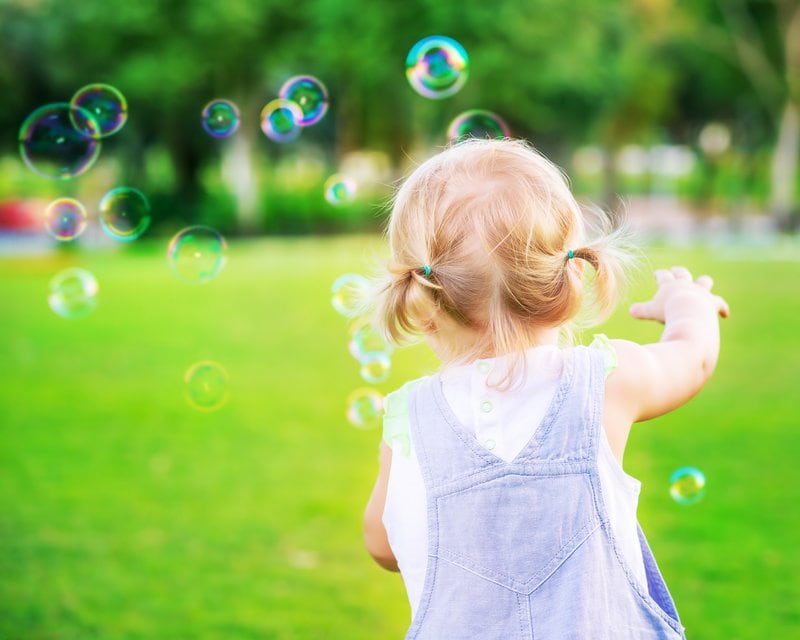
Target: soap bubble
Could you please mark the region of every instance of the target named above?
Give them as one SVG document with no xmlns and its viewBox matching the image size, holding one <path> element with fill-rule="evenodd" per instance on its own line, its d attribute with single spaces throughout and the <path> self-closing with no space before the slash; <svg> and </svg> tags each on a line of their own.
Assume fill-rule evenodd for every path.
<svg viewBox="0 0 800 640">
<path fill-rule="evenodd" d="M 45 229 L 55 238 L 60 241 L 71 241 L 83 233 L 87 225 L 87 214 L 83 205 L 77 200 L 70 198 L 58 198 L 50 203 L 45 210 L 44 219 Z"/>
<path fill-rule="evenodd" d="M 95 137 L 100 138 L 109 136 L 120 130 L 127 120 L 127 101 L 120 91 L 112 86 L 105 84 L 95 83 L 83 87 L 75 93 L 71 100 L 70 105 L 74 107 L 79 107 L 89 112 L 94 117 L 100 129 L 93 133 Z M 79 121 L 74 121 L 74 125 L 81 130 L 83 124 Z"/>
<path fill-rule="evenodd" d="M 220 99 L 210 101 L 204 108 L 201 115 L 202 125 L 205 131 L 210 135 L 217 138 L 222 138 L 230 136 L 238 130 L 240 123 L 240 116 L 238 108 L 234 103 L 228 100 Z"/>
<path fill-rule="evenodd" d="M 177 233 L 170 241 L 167 252 L 168 261 L 175 274 L 182 280 L 196 284 L 203 284 L 217 277 L 226 263 L 227 255 L 227 244 L 223 236 L 213 229 L 206 226 L 191 226 Z"/>
<path fill-rule="evenodd" d="M 670 477 L 670 494 L 677 504 L 688 505 L 693 504 L 701 500 L 704 495 L 706 482 L 704 474 L 697 468 L 688 466 L 677 469 Z"/>
<path fill-rule="evenodd" d="M 360 361 L 361 366 L 360 371 L 361 376 L 368 384 L 378 384 L 388 379 L 391 367 L 391 361 L 388 355 L 383 352 L 372 352 L 364 355 Z"/>
<path fill-rule="evenodd" d="M 343 316 L 350 317 L 357 315 L 363 303 L 369 288 L 369 282 L 366 277 L 353 273 L 347 273 L 338 277 L 333 283 L 331 288 L 332 296 L 332 304 L 335 310 Z"/>
<path fill-rule="evenodd" d="M 130 187 L 122 186 L 112 189 L 104 195 L 100 203 L 100 219 L 101 225 L 106 234 L 117 240 L 128 242 L 140 237 L 149 226 L 151 221 L 149 201 L 143 193 L 137 189 Z"/>
<path fill-rule="evenodd" d="M 332 205 L 337 206 L 350 203 L 355 197 L 357 187 L 355 181 L 340 174 L 334 174 L 328 178 L 324 186 L 324 192 L 326 201 Z"/>
<path fill-rule="evenodd" d="M 414 91 L 427 98 L 438 99 L 446 98 L 458 92 L 467 80 L 469 69 L 469 59 L 463 46 L 451 38 L 443 36 L 430 36 L 419 41 L 410 50 L 406 60 L 406 76 Z"/>
<path fill-rule="evenodd" d="M 329 99 L 327 90 L 324 84 L 313 76 L 304 75 L 290 78 L 283 85 L 279 91 L 279 98 L 293 102 L 298 105 L 302 113 L 301 117 L 295 123 L 302 127 L 313 125 L 320 121 L 327 111 L 329 106 Z"/>
<path fill-rule="evenodd" d="M 447 135 L 449 140 L 453 142 L 460 142 L 469 138 L 483 139 L 488 138 L 496 138 L 500 139 L 510 137 L 510 129 L 504 120 L 499 116 L 491 111 L 478 109 L 471 109 L 460 114 L 449 124 Z"/>
<path fill-rule="evenodd" d="M 357 320 L 350 329 L 351 337 L 349 344 L 349 350 L 352 356 L 361 363 L 365 357 L 372 354 L 381 353 L 388 355 L 392 353 L 394 347 L 374 325 L 367 316 Z"/>
<path fill-rule="evenodd" d="M 351 393 L 347 400 L 347 406 L 346 415 L 349 422 L 354 426 L 361 429 L 371 429 L 379 427 L 382 421 L 383 411 L 383 397 L 377 390 L 365 387 L 357 389 Z"/>
<path fill-rule="evenodd" d="M 19 132 L 20 153 L 27 166 L 38 175 L 48 178 L 67 179 L 80 175 L 90 168 L 97 158 L 101 149 L 99 125 L 92 114 L 86 110 L 66 103 L 52 103 L 39 108 L 30 114 L 23 123 Z"/>
<path fill-rule="evenodd" d="M 288 142 L 296 139 L 301 131 L 301 123 L 303 119 L 303 112 L 296 102 L 279 98 L 269 102 L 261 111 L 261 128 L 265 135 L 274 141 L 281 143 Z"/>
<path fill-rule="evenodd" d="M 50 282 L 50 293 L 48 300 L 50 308 L 59 316 L 72 319 L 85 317 L 95 309 L 97 302 L 98 282 L 91 272 L 78 268 L 68 268 L 57 273 Z"/>
<path fill-rule="evenodd" d="M 224 367 L 218 363 L 210 360 L 196 362 L 187 370 L 184 376 L 186 399 L 193 408 L 208 412 L 221 408 L 227 401 L 229 397 L 229 390 L 228 386 L 229 376 Z"/>
</svg>

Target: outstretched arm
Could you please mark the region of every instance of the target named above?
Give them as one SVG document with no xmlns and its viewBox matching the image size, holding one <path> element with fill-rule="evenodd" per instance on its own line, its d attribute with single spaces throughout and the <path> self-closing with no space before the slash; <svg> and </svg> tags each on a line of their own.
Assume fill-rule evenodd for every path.
<svg viewBox="0 0 800 640">
<path fill-rule="evenodd" d="M 674 267 L 669 270 L 659 270 L 654 273 L 659 288 L 651 300 L 633 305 L 629 311 L 634 318 L 659 321 L 665 325 L 660 342 L 644 345 L 622 340 L 612 340 L 618 359 L 618 367 L 607 379 L 604 425 L 613 451 L 620 462 L 632 423 L 647 420 L 666 413 L 682 405 L 699 392 L 713 372 L 718 358 L 720 342 L 718 317 L 728 317 L 729 309 L 725 300 L 711 292 L 713 281 L 709 276 L 701 276 L 694 281 L 690 272 L 683 267 Z"/>
<path fill-rule="evenodd" d="M 389 475 L 391 467 L 392 451 L 383 441 L 380 447 L 380 468 L 378 476 L 364 514 L 364 540 L 366 548 L 375 561 L 383 568 L 392 571 L 399 571 L 397 562 L 389 544 L 387 534 L 382 521 L 382 517 L 385 505 Z"/>
</svg>

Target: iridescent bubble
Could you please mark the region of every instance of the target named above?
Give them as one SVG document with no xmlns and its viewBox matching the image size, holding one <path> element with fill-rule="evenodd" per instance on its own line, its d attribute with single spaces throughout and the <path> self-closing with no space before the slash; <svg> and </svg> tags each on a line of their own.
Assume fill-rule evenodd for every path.
<svg viewBox="0 0 800 640">
<path fill-rule="evenodd" d="M 221 408 L 227 401 L 229 397 L 229 376 L 224 367 L 218 363 L 210 360 L 194 363 L 186 372 L 184 376 L 186 399 L 191 406 L 196 409 L 209 412 Z"/>
<path fill-rule="evenodd" d="M 347 399 L 347 406 L 346 415 L 349 422 L 354 426 L 361 429 L 373 429 L 379 427 L 382 421 L 383 411 L 383 397 L 377 390 L 365 387 L 354 390 Z"/>
<path fill-rule="evenodd" d="M 170 241 L 167 252 L 168 261 L 173 271 L 180 279 L 193 284 L 203 284 L 217 277 L 225 265 L 227 257 L 227 244 L 223 236 L 212 228 L 205 226 L 191 226 L 177 233 Z"/>
<path fill-rule="evenodd" d="M 460 114 L 449 125 L 447 134 L 450 141 L 455 142 L 460 142 L 469 138 L 476 138 L 480 139 L 491 138 L 500 139 L 510 137 L 510 129 L 504 120 L 499 116 L 491 111 L 478 109 L 471 109 Z"/>
<path fill-rule="evenodd" d="M 87 214 L 83 205 L 77 200 L 70 198 L 60 198 L 53 201 L 47 206 L 44 216 L 44 225 L 46 230 L 55 238 L 60 241 L 71 241 L 83 233 L 87 225 Z"/>
<path fill-rule="evenodd" d="M 70 102 L 71 106 L 83 108 L 91 114 L 99 125 L 99 130 L 92 135 L 99 138 L 110 136 L 120 130 L 127 120 L 127 101 L 120 91 L 114 87 L 106 84 L 95 83 L 83 87 L 75 93 Z M 75 121 L 75 127 L 82 128 L 81 122 Z"/>
<path fill-rule="evenodd" d="M 98 282 L 91 272 L 78 268 L 68 268 L 57 273 L 50 282 L 50 293 L 48 299 L 49 306 L 59 316 L 72 319 L 84 317 L 93 311 L 97 304 Z"/>
<path fill-rule="evenodd" d="M 369 288 L 369 282 L 366 277 L 353 273 L 347 273 L 338 277 L 333 283 L 331 288 L 332 296 L 332 304 L 335 310 L 342 315 L 348 317 L 353 317 L 358 314 Z"/>
<path fill-rule="evenodd" d="M 459 91 L 466 81 L 469 73 L 469 60 L 465 49 L 460 43 L 446 36 L 430 36 L 419 41 L 410 50 L 406 60 L 406 76 L 414 91 L 427 98 L 440 99 L 448 97 Z"/>
<path fill-rule="evenodd" d="M 91 167 L 99 155 L 101 144 L 98 139 L 100 128 L 93 115 L 86 110 L 66 103 L 53 103 L 39 108 L 29 115 L 23 123 L 19 132 L 20 153 L 27 166 L 40 176 L 48 178 L 67 179 L 81 174 Z"/>
<path fill-rule="evenodd" d="M 701 500 L 704 495 L 706 482 L 704 474 L 697 468 L 688 466 L 677 469 L 670 477 L 670 494 L 677 504 L 688 505 L 693 504 Z"/>
<path fill-rule="evenodd" d="M 325 182 L 324 189 L 325 198 L 327 202 L 335 206 L 347 204 L 353 201 L 357 190 L 357 186 L 354 180 L 340 174 L 334 174 Z"/>
<path fill-rule="evenodd" d="M 378 384 L 388 379 L 391 368 L 391 361 L 388 355 L 382 352 L 367 353 L 360 361 L 361 366 L 360 373 L 363 379 L 370 384 Z"/>
<path fill-rule="evenodd" d="M 204 108 L 201 115 L 202 125 L 205 131 L 210 135 L 217 138 L 222 138 L 230 136 L 238 130 L 240 123 L 240 114 L 237 106 L 232 101 L 221 99 L 210 101 Z"/>
<path fill-rule="evenodd" d="M 329 106 L 329 97 L 325 85 L 318 79 L 312 76 L 304 75 L 293 77 L 287 80 L 279 91 L 279 98 L 291 101 L 298 105 L 302 112 L 302 116 L 297 122 L 301 127 L 310 126 L 320 121 L 327 111 Z"/>
<path fill-rule="evenodd" d="M 261 111 L 261 128 L 265 135 L 274 141 L 281 143 L 288 142 L 296 139 L 301 131 L 300 123 L 303 119 L 303 112 L 297 103 L 285 99 L 279 98 L 269 102 Z"/>
<path fill-rule="evenodd" d="M 365 317 L 357 320 L 351 328 L 351 339 L 349 343 L 349 350 L 352 356 L 361 362 L 370 355 L 378 353 L 390 355 L 394 349 L 393 345 L 379 332 L 369 318 Z"/>
<path fill-rule="evenodd" d="M 100 203 L 100 220 L 103 230 L 111 237 L 117 240 L 128 242 L 140 237 L 149 226 L 151 221 L 149 201 L 143 193 L 137 189 L 130 187 L 122 186 L 112 189 L 104 195 Z"/>
</svg>

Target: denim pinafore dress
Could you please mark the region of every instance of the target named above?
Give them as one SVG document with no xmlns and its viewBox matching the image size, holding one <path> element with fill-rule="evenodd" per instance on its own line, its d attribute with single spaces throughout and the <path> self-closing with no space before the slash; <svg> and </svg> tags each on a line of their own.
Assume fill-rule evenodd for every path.
<svg viewBox="0 0 800 640">
<path fill-rule="evenodd" d="M 599 481 L 597 462 L 605 384 L 603 354 L 594 348 L 578 347 L 569 350 L 555 396 L 536 432 L 515 459 L 507 463 L 482 447 L 470 432 L 458 422 L 444 398 L 439 375 L 426 378 L 412 388 L 409 400 L 410 431 L 427 492 L 428 548 L 427 570 L 419 609 L 405 638 L 423 640 L 676 640 L 685 637 L 676 609 L 640 527 L 639 534 L 648 584 L 640 584 L 620 554 L 610 526 Z"/>
</svg>

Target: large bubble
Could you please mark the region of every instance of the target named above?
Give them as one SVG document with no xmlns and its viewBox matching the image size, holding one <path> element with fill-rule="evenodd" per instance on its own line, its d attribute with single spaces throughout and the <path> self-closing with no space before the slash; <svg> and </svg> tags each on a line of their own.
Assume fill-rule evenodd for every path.
<svg viewBox="0 0 800 640">
<path fill-rule="evenodd" d="M 98 282 L 91 272 L 78 268 L 68 268 L 57 273 L 50 282 L 50 293 L 48 299 L 49 306 L 56 314 L 64 318 L 74 319 L 85 317 L 95 309 L 97 302 Z"/>
<path fill-rule="evenodd" d="M 71 106 L 83 108 L 91 114 L 99 125 L 99 129 L 95 135 L 100 138 L 109 136 L 120 130 L 127 120 L 127 101 L 121 92 L 114 87 L 106 84 L 94 83 L 83 87 L 76 92 L 70 101 Z M 80 122 L 75 122 L 76 126 L 81 127 Z"/>
<path fill-rule="evenodd" d="M 312 76 L 304 75 L 290 78 L 283 85 L 279 91 L 279 98 L 290 101 L 298 105 L 303 115 L 295 123 L 303 127 L 312 125 L 320 121 L 327 111 L 329 106 L 329 99 L 326 87 L 320 80 Z"/>
<path fill-rule="evenodd" d="M 460 114 L 449 124 L 447 135 L 450 142 L 460 142 L 470 138 L 484 139 L 489 138 L 495 138 L 500 139 L 510 137 L 510 129 L 504 120 L 499 116 L 491 111 L 479 109 L 471 109 Z"/>
<path fill-rule="evenodd" d="M 234 103 L 228 100 L 220 99 L 216 99 L 205 105 L 201 114 L 201 120 L 203 128 L 209 135 L 218 138 L 222 138 L 229 137 L 238 130 L 240 123 L 240 116 L 238 108 Z"/>
<path fill-rule="evenodd" d="M 127 242 L 132 241 L 141 236 L 151 223 L 150 206 L 148 199 L 140 190 L 122 185 L 107 192 L 100 202 L 100 219 L 101 225 L 106 234 L 117 240 Z"/>
<path fill-rule="evenodd" d="M 59 241 L 71 241 L 83 233 L 87 225 L 87 213 L 83 205 L 77 200 L 70 198 L 58 198 L 50 203 L 45 210 L 44 219 L 44 225 L 47 232 Z"/>
<path fill-rule="evenodd" d="M 448 97 L 459 91 L 468 79 L 469 63 L 467 52 L 461 44 L 451 38 L 444 36 L 431 36 L 418 41 L 409 51 L 406 61 L 406 76 L 414 91 L 427 98 L 440 99 Z"/>
<path fill-rule="evenodd" d="M 96 160 L 101 148 L 99 123 L 88 110 L 65 103 L 52 103 L 39 108 L 30 114 L 23 123 L 19 132 L 19 143 L 21 156 L 28 167 L 37 174 L 45 178 L 68 179 L 80 175 L 90 168 Z"/>
<path fill-rule="evenodd" d="M 170 241 L 167 252 L 168 261 L 173 271 L 181 280 L 194 284 L 203 284 L 217 277 L 225 265 L 227 257 L 227 244 L 223 236 L 212 228 L 198 225 L 186 228 L 177 233 Z"/>
<path fill-rule="evenodd" d="M 283 143 L 295 140 L 299 135 L 302 129 L 303 112 L 298 104 L 290 100 L 279 98 L 269 102 L 261 111 L 261 128 L 264 134 L 275 142 Z"/>
</svg>

